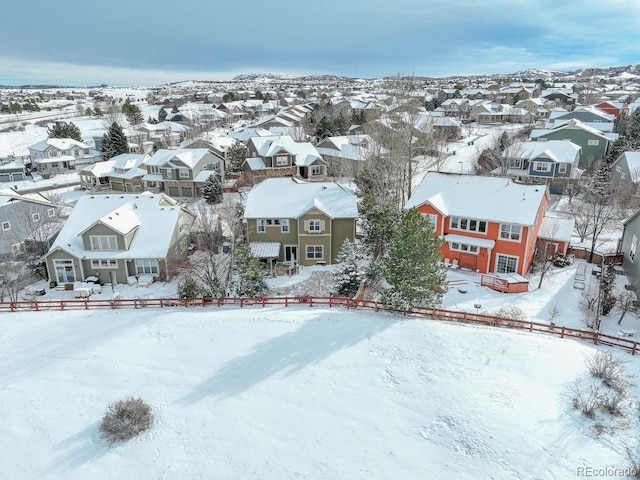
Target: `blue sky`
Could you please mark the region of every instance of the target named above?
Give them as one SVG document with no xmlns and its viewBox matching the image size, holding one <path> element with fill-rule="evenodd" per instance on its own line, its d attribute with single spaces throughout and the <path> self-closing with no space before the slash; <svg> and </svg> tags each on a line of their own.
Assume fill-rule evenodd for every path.
<svg viewBox="0 0 640 480">
<path fill-rule="evenodd" d="M 107 84 L 112 85 L 154 85 L 178 80 L 227 80 L 240 73 L 277 72 L 296 74 L 328 73 L 358 77 L 381 77 L 400 73 L 430 76 L 482 73 L 510 73 L 527 68 L 560 69 L 640 63 L 640 0 L 565 1 L 548 0 L 325 0 L 321 2 L 240 0 L 223 2 L 219 0 L 111 0 L 107 2 L 67 0 L 4 1 L 0 23 L 0 84 L 53 83 L 71 85 Z"/>
</svg>

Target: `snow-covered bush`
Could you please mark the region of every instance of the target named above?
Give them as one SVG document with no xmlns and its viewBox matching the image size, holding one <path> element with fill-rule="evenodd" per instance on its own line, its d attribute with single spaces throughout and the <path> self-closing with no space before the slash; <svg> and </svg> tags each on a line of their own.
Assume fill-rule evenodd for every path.
<svg viewBox="0 0 640 480">
<path fill-rule="evenodd" d="M 151 407 L 140 398 L 129 397 L 125 397 L 109 405 L 100 425 L 100 430 L 102 438 L 111 443 L 118 441 L 126 441 L 149 429 L 152 425 L 153 421 L 153 416 Z"/>
<path fill-rule="evenodd" d="M 601 379 L 606 386 L 620 394 L 626 395 L 627 390 L 631 383 L 625 373 L 624 367 L 627 361 L 609 352 L 599 351 L 586 359 L 586 364 L 590 374 L 593 378 Z"/>
<path fill-rule="evenodd" d="M 359 257 L 356 245 L 347 238 L 343 243 L 341 249 L 336 258 L 336 269 L 333 274 L 333 290 L 339 296 L 348 297 L 352 297 L 358 292 L 363 276 L 358 264 Z"/>
</svg>

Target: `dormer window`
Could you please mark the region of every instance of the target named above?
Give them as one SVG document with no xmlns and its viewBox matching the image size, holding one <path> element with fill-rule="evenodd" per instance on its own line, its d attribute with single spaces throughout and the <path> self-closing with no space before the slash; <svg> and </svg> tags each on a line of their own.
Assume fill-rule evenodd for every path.
<svg viewBox="0 0 640 480">
<path fill-rule="evenodd" d="M 90 236 L 91 246 L 92 250 L 109 251 L 117 250 L 117 237 L 114 235 L 104 235 L 100 236 Z"/>
</svg>

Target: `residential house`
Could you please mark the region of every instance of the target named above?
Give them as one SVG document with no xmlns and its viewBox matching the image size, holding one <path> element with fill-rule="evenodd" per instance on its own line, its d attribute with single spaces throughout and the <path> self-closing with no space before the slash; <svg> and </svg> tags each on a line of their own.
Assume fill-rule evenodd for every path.
<svg viewBox="0 0 640 480">
<path fill-rule="evenodd" d="M 138 194 L 125 193 L 111 194 L 85 194 L 80 198 L 48 253 L 43 256 L 49 275 L 49 281 L 62 284 L 84 281 L 89 277 L 97 277 L 101 283 L 128 283 L 133 276 L 147 275 L 156 278 L 170 279 L 176 261 L 186 253 L 189 242 L 189 231 L 195 217 L 193 213 L 179 206 L 176 201 L 163 194 L 146 192 Z"/>
<path fill-rule="evenodd" d="M 620 185 L 626 192 L 633 194 L 637 192 L 638 183 L 640 183 L 640 152 L 624 152 L 612 163 L 610 171 L 611 173 L 611 180 L 614 185 Z"/>
<path fill-rule="evenodd" d="M 555 111 L 550 114 L 549 119 L 551 122 L 563 120 L 569 120 L 574 119 L 584 123 L 591 122 L 601 122 L 606 123 L 611 122 L 615 119 L 614 115 L 607 113 L 601 109 L 590 106 L 578 106 L 573 110 L 568 112 L 562 111 Z"/>
<path fill-rule="evenodd" d="M 623 222 L 623 231 L 621 245 L 621 250 L 623 255 L 622 264 L 625 274 L 636 292 L 640 292 L 640 258 L 636 259 L 638 253 L 638 240 L 640 237 L 640 209 Z"/>
<path fill-rule="evenodd" d="M 53 172 L 74 169 L 99 161 L 103 158 L 87 144 L 68 138 L 48 138 L 28 147 L 32 168 L 36 168 L 40 171 L 45 172 Z"/>
<path fill-rule="evenodd" d="M 533 122 L 534 116 L 528 111 L 522 108 L 518 108 L 507 104 L 487 103 L 482 103 L 471 110 L 468 117 L 480 124 L 505 123 L 528 123 Z"/>
<path fill-rule="evenodd" d="M 297 175 L 308 180 L 325 180 L 327 172 L 327 165 L 315 147 L 309 142 L 296 142 L 288 135 L 260 137 L 252 137 L 247 144 L 247 160 L 243 168 L 245 174 L 257 178 L 264 178 L 272 176 L 288 176 Z"/>
<path fill-rule="evenodd" d="M 538 252 L 544 252 L 544 255 L 549 256 L 557 254 L 566 255 L 568 252 L 575 224 L 574 218 L 563 218 L 550 215 L 546 215 L 543 219 L 540 229 L 538 233 L 537 248 Z"/>
<path fill-rule="evenodd" d="M 41 253 L 46 251 L 60 229 L 59 212 L 57 206 L 40 194 L 22 194 L 10 189 L 0 190 L 0 255 L 18 254 L 27 252 L 33 249 Z"/>
<path fill-rule="evenodd" d="M 578 95 L 574 93 L 569 89 L 547 89 L 542 91 L 540 97 L 541 98 L 552 101 L 560 106 L 572 106 L 576 104 L 577 99 Z"/>
<path fill-rule="evenodd" d="M 354 192 L 338 183 L 306 182 L 292 178 L 270 178 L 254 186 L 247 196 L 244 218 L 246 222 L 247 239 L 254 252 L 261 252 L 262 257 L 292 264 L 309 265 L 334 263 L 345 239 L 354 240 L 356 231 L 356 220 L 358 216 L 357 200 Z"/>
<path fill-rule="evenodd" d="M 316 145 L 316 149 L 327 164 L 329 174 L 335 176 L 354 176 L 362 170 L 363 164 L 367 157 L 367 154 L 375 149 L 374 143 L 370 136 L 365 134 L 355 135 L 328 137 L 321 141 Z"/>
<path fill-rule="evenodd" d="M 0 183 L 5 182 L 21 181 L 26 179 L 27 175 L 27 169 L 25 165 L 24 160 L 20 159 L 8 159 L 7 163 L 0 163 Z"/>
<path fill-rule="evenodd" d="M 173 197 L 186 197 L 193 198 L 202 196 L 202 188 L 211 174 L 218 175 L 222 184 L 224 180 L 224 162 L 223 158 L 204 148 L 196 149 L 180 149 L 172 150 L 160 149 L 144 163 L 148 173 L 142 177 L 143 189 L 158 192 L 164 192 Z"/>
<path fill-rule="evenodd" d="M 539 141 L 562 140 L 568 140 L 581 147 L 581 155 L 579 167 L 583 169 L 590 168 L 594 163 L 604 158 L 610 141 L 614 141 L 619 136 L 616 134 L 607 134 L 599 131 L 575 119 L 571 119 L 567 123 L 551 129 L 547 129 L 533 130 L 531 134 L 532 140 Z"/>
<path fill-rule="evenodd" d="M 595 107 L 609 114 L 614 115 L 614 117 L 618 117 L 622 113 L 627 114 L 629 113 L 629 109 L 626 103 L 618 101 L 619 102 L 613 101 L 602 101 L 604 102 L 596 103 Z"/>
<path fill-rule="evenodd" d="M 563 140 L 551 140 L 547 142 L 537 142 L 531 141 L 514 143 L 506 148 L 502 155 L 506 168 L 493 173 L 505 174 L 520 182 L 530 182 L 547 183 L 559 179 L 579 179 L 583 171 L 578 168 L 581 147 L 571 142 Z"/>
<path fill-rule="evenodd" d="M 534 259 L 536 241 L 544 217 L 549 196 L 546 186 L 519 184 L 508 178 L 468 175 L 448 174 L 432 171 L 427 173 L 406 204 L 405 209 L 416 208 L 427 217 L 434 226 L 436 234 L 445 239 L 441 251 L 445 262 L 485 274 L 495 274 L 504 281 L 522 286 L 528 282 L 523 276 L 527 274 Z"/>
<path fill-rule="evenodd" d="M 540 119 L 549 118 L 552 108 L 555 108 L 555 103 L 551 101 L 537 97 L 535 98 L 529 98 L 523 99 L 517 102 L 515 106 L 519 108 L 525 109 L 533 115 L 535 119 Z"/>
<path fill-rule="evenodd" d="M 149 155 L 137 154 L 122 154 L 114 157 L 110 160 L 91 165 L 83 169 L 79 172 L 81 187 L 95 191 L 110 189 L 115 191 L 132 192 L 137 193 L 142 191 L 142 179 L 147 172 L 143 164 L 150 158 Z"/>
</svg>

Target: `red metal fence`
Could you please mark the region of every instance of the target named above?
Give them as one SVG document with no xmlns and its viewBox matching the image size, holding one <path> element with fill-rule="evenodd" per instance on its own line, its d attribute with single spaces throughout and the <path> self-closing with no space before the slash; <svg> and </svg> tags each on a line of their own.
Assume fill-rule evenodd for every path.
<svg viewBox="0 0 640 480">
<path fill-rule="evenodd" d="M 297 297 L 258 297 L 254 298 L 234 297 L 172 298 L 138 299 L 89 299 L 0 302 L 0 312 L 86 310 L 103 308 L 112 309 L 121 308 L 176 307 L 187 308 L 191 307 L 230 306 L 242 307 L 249 306 L 269 306 L 274 305 L 283 306 L 298 305 L 338 307 L 349 309 L 369 309 L 375 311 L 393 311 L 389 307 L 376 301 L 335 297 L 299 296 Z M 629 338 L 617 337 L 592 331 L 542 323 L 475 313 L 427 307 L 415 307 L 404 314 L 433 319 L 516 329 L 531 332 L 555 335 L 561 338 L 574 338 L 595 344 L 611 346 L 623 349 L 634 355 L 638 352 L 639 343 Z"/>
</svg>

